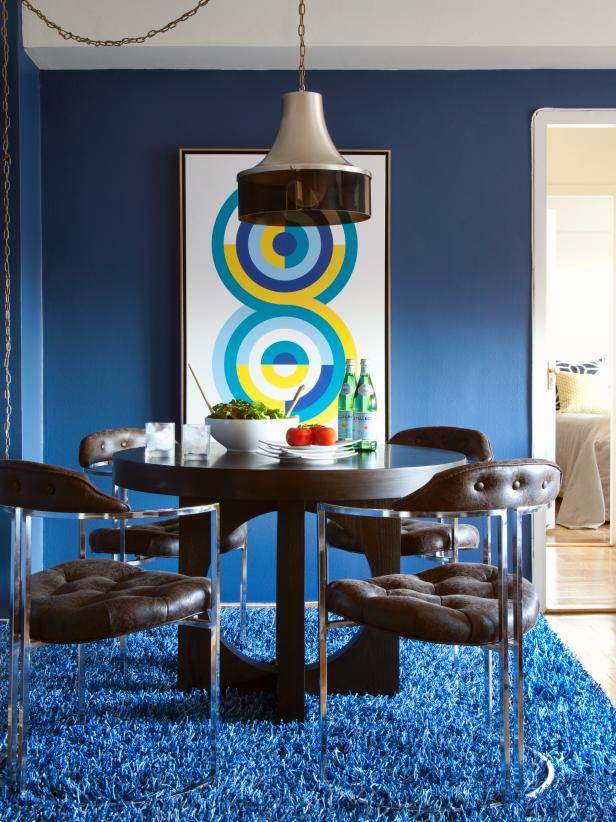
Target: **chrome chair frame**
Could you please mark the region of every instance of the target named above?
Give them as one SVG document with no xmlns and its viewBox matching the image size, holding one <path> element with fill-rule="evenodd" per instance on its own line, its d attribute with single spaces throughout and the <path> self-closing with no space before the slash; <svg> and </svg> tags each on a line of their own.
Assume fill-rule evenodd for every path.
<svg viewBox="0 0 616 822">
<path fill-rule="evenodd" d="M 247 596 L 248 574 L 248 539 L 240 547 L 242 556 L 241 561 L 240 594 L 240 643 L 245 644 L 247 636 Z M 116 484 L 113 480 L 112 461 L 106 460 L 95 463 L 82 469 L 86 475 L 97 477 L 104 477 L 112 481 L 112 495 L 128 504 L 128 490 Z M 134 560 L 126 560 L 125 535 L 126 525 L 124 520 L 120 519 L 118 523 L 115 519 L 112 527 L 120 527 L 120 555 L 113 555 L 113 558 L 132 565 L 140 565 L 154 561 L 157 557 L 136 555 Z M 81 521 L 79 535 L 79 558 L 86 558 L 87 552 L 87 540 L 85 522 Z"/>
<path fill-rule="evenodd" d="M 486 721 L 490 726 L 493 706 L 492 662 L 491 651 L 497 651 L 500 659 L 499 710 L 502 726 L 501 747 L 501 782 L 500 786 L 502 801 L 508 801 L 514 793 L 523 793 L 525 784 L 524 709 L 523 691 L 524 687 L 522 603 L 522 517 L 534 514 L 550 506 L 527 506 L 514 509 L 489 509 L 469 512 L 463 511 L 405 511 L 341 506 L 321 502 L 317 506 L 318 530 L 318 616 L 319 674 L 320 773 L 322 781 L 327 783 L 327 732 L 328 728 L 327 705 L 327 634 L 331 630 L 362 625 L 346 618 L 329 620 L 326 605 L 326 590 L 328 582 L 328 547 L 326 539 L 326 521 L 328 514 L 378 518 L 448 518 L 452 528 L 452 545 L 454 545 L 459 518 L 487 518 L 488 535 L 484 544 L 484 561 L 490 560 L 492 519 L 498 519 L 497 561 L 498 575 L 499 637 L 498 643 L 481 645 L 486 653 L 484 660 Z M 514 696 L 515 700 L 514 749 L 515 780 L 512 785 L 511 726 L 510 718 L 511 702 L 509 668 L 509 649 L 516 651 L 514 667 L 515 681 Z M 508 628 L 509 609 L 508 588 L 508 525 L 510 513 L 512 517 L 513 635 L 510 640 Z M 547 767 L 546 780 L 525 795 L 531 799 L 546 789 L 554 779 L 554 766 L 544 754 L 538 754 Z"/>
<path fill-rule="evenodd" d="M 30 641 L 30 628 L 31 523 L 33 517 L 77 521 L 81 524 L 91 520 L 117 520 L 121 521 L 170 517 L 181 517 L 207 513 L 215 513 L 216 540 L 211 562 L 210 577 L 212 592 L 208 620 L 198 618 L 205 612 L 199 612 L 170 624 L 210 630 L 210 741 L 210 774 L 199 783 L 174 791 L 172 795 L 182 793 L 202 786 L 217 778 L 217 744 L 219 724 L 220 694 L 219 674 L 220 666 L 220 511 L 218 502 L 179 508 L 152 509 L 119 513 L 71 513 L 44 511 L 0 505 L 0 509 L 11 513 L 10 581 L 9 586 L 10 606 L 9 615 L 8 716 L 6 754 L 6 765 L 9 778 L 19 792 L 23 791 L 26 781 L 28 730 L 30 659 L 32 650 L 47 643 Z M 85 662 L 81 644 L 78 644 L 77 703 L 79 716 L 84 717 L 85 695 Z"/>
</svg>

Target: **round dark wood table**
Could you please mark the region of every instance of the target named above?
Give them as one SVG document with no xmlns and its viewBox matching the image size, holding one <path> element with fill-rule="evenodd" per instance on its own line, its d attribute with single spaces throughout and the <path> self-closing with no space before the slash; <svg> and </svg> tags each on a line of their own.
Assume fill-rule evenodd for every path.
<svg viewBox="0 0 616 822">
<path fill-rule="evenodd" d="M 317 678 L 316 665 L 306 666 L 304 660 L 304 584 L 305 514 L 319 502 L 342 503 L 380 507 L 419 488 L 437 472 L 467 462 L 462 454 L 445 450 L 397 445 L 379 445 L 376 452 L 362 453 L 330 465 L 282 463 L 256 453 L 229 452 L 214 442 L 207 463 L 183 463 L 180 449 L 169 459 L 145 460 L 145 449 L 132 449 L 113 455 L 113 482 L 126 489 L 177 496 L 183 505 L 197 502 L 220 502 L 222 536 L 262 513 L 277 512 L 276 623 L 276 661 L 272 664 L 254 661 L 223 640 L 221 646 L 221 687 L 249 691 L 276 691 L 279 717 L 284 720 L 303 719 L 305 691 L 316 692 Z M 331 662 L 329 676 L 331 691 L 362 693 L 395 693 L 399 682 L 398 637 L 364 628 Z M 357 518 L 348 521 L 359 547 L 366 554 L 373 576 L 400 572 L 400 532 L 398 520 Z M 207 576 L 210 563 L 210 514 L 181 519 L 179 571 L 184 574 Z M 178 685 L 183 689 L 208 687 L 209 642 L 205 632 L 179 628 Z"/>
</svg>

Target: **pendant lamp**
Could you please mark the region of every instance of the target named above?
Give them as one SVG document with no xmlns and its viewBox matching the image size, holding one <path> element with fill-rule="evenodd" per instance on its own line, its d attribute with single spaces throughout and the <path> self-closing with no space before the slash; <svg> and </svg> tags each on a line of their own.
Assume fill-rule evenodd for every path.
<svg viewBox="0 0 616 822">
<path fill-rule="evenodd" d="M 239 220 L 247 223 L 271 225 L 328 225 L 358 222 L 369 219 L 371 215 L 370 185 L 371 173 L 350 163 L 341 156 L 330 137 L 325 121 L 321 94 L 305 90 L 304 1 L 299 2 L 299 22 L 298 32 L 300 40 L 299 91 L 284 94 L 282 100 L 282 119 L 277 137 L 267 156 L 257 166 L 237 173 Z"/>
</svg>

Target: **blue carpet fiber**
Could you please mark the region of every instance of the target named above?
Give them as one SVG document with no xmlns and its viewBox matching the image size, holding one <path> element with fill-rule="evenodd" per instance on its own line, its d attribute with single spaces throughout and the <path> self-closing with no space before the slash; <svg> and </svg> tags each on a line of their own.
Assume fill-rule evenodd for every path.
<svg viewBox="0 0 616 822">
<path fill-rule="evenodd" d="M 330 696 L 330 737 L 332 788 L 324 791 L 317 775 L 317 697 L 307 697 L 307 723 L 275 723 L 271 696 L 226 694 L 220 736 L 220 771 L 217 785 L 171 797 L 171 790 L 199 779 L 207 772 L 209 747 L 208 698 L 203 692 L 180 693 L 175 690 L 176 627 L 128 637 L 129 669 L 126 680 L 118 663 L 117 644 L 108 641 L 91 646 L 88 686 L 88 720 L 82 723 L 75 721 L 75 647 L 42 647 L 33 656 L 29 782 L 28 792 L 18 798 L 5 787 L 0 788 L 0 818 L 4 820 L 400 820 L 414 819 L 457 820 L 616 820 L 616 713 L 607 698 L 542 619 L 526 640 L 527 746 L 547 753 L 556 765 L 556 783 L 534 801 L 521 800 L 500 808 L 489 805 L 498 793 L 497 736 L 488 734 L 482 721 L 483 668 L 480 650 L 463 647 L 456 669 L 451 648 L 403 641 L 401 649 L 401 690 L 395 697 Z M 248 653 L 271 659 L 275 642 L 274 610 L 250 609 Z M 316 611 L 307 609 L 308 657 L 316 658 Z M 222 626 L 227 637 L 237 636 L 237 610 L 224 609 Z M 168 794 L 142 805 L 128 804 L 127 799 L 168 788 Z M 529 767 L 531 780 L 543 776 L 541 761 L 531 753 Z M 331 634 L 330 642 L 348 642 L 350 630 Z M 6 700 L 6 676 L 1 700 Z"/>
</svg>

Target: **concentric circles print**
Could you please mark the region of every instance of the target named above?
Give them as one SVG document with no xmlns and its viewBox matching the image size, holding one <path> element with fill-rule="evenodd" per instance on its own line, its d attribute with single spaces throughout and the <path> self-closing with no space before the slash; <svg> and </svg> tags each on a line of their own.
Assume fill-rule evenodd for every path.
<svg viewBox="0 0 616 822">
<path fill-rule="evenodd" d="M 343 289 L 352 274 L 357 258 L 357 234 L 354 226 L 276 227 L 242 224 L 237 221 L 237 192 L 232 192 L 219 210 L 212 232 L 212 255 L 218 276 L 229 292 L 243 304 L 224 324 L 218 336 L 213 352 L 213 372 L 219 396 L 257 400 L 281 409 L 300 384 L 307 386 L 296 410 L 302 421 L 329 422 L 335 414 L 335 404 L 344 373 L 345 357 L 356 357 L 355 343 L 347 326 L 327 304 Z"/>
</svg>

